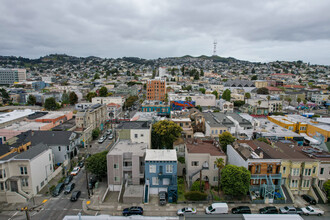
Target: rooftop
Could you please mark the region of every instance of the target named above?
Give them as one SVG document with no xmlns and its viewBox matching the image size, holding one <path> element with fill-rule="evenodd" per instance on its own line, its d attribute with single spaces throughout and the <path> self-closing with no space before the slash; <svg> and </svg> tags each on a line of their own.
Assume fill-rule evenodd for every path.
<svg viewBox="0 0 330 220">
<path fill-rule="evenodd" d="M 122 123 L 118 125 L 117 129 L 145 129 L 149 129 L 150 125 L 151 124 L 147 121 L 129 121 L 125 122 L 122 122 Z"/>
<path fill-rule="evenodd" d="M 186 145 L 188 153 L 205 154 L 209 154 L 212 156 L 227 156 L 219 149 L 220 148 L 209 142 L 204 142 L 200 141 L 188 142 L 187 140 Z"/>
<path fill-rule="evenodd" d="M 154 150 L 152 149 L 148 149 L 147 148 L 146 153 L 145 161 L 177 161 L 177 159 L 176 150 L 166 150 L 160 149 Z"/>
<path fill-rule="evenodd" d="M 148 149 L 148 144 L 146 143 L 133 143 L 129 140 L 121 140 L 111 149 L 113 150 L 109 151 L 108 155 L 122 155 L 125 153 L 133 153 L 133 155 L 143 156 L 145 154 L 147 147 Z"/>
<path fill-rule="evenodd" d="M 33 114 L 34 112 L 34 111 L 30 109 L 26 109 L 24 110 L 15 110 L 11 112 L 8 112 L 0 114 L 0 124 L 8 122 L 21 118 L 26 117 Z"/>
</svg>

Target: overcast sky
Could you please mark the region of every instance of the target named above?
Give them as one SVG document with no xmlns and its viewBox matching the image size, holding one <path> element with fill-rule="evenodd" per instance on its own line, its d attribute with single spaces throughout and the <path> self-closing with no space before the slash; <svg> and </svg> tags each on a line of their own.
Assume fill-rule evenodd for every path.
<svg viewBox="0 0 330 220">
<path fill-rule="evenodd" d="M 217 39 L 217 56 L 232 57 L 245 60 L 265 62 L 279 60 L 300 60 L 317 64 L 330 64 L 330 0 L 199 0 L 80 0 L 0 0 L 0 55 L 11 55 L 35 58 L 53 53 L 63 53 L 76 56 L 97 56 L 111 58 L 130 56 L 149 58 L 167 57 L 189 55 L 197 56 L 202 55 L 213 55 L 213 41 Z"/>
</svg>

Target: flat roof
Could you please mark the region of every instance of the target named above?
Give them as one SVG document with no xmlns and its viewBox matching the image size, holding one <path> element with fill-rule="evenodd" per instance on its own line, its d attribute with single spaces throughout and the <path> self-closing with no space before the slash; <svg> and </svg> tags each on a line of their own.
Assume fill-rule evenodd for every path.
<svg viewBox="0 0 330 220">
<path fill-rule="evenodd" d="M 148 149 L 147 148 L 146 153 L 145 161 L 177 161 L 177 157 L 176 150 L 172 149 L 172 150 L 155 149 L 157 150 L 152 149 Z"/>
<path fill-rule="evenodd" d="M 48 114 L 43 116 L 37 119 L 55 119 L 62 116 L 66 115 L 68 112 L 49 112 Z"/>
<path fill-rule="evenodd" d="M 121 155 L 125 153 L 133 153 L 133 155 L 143 156 L 145 154 L 147 147 L 148 149 L 148 144 L 146 143 L 133 143 L 129 140 L 121 140 L 109 151 L 108 155 Z"/>
<path fill-rule="evenodd" d="M 8 122 L 14 120 L 24 117 L 26 117 L 32 114 L 34 114 L 35 111 L 34 111 L 30 109 L 26 109 L 24 110 L 15 110 L 11 112 L 8 112 L 0 114 L 0 124 Z"/>
<path fill-rule="evenodd" d="M 36 130 L 40 130 L 40 128 L 46 125 L 51 124 L 51 123 L 34 122 L 30 122 L 22 121 L 23 122 L 15 123 L 9 126 L 4 128 L 4 129 L 9 130 L 19 131 Z"/>
</svg>

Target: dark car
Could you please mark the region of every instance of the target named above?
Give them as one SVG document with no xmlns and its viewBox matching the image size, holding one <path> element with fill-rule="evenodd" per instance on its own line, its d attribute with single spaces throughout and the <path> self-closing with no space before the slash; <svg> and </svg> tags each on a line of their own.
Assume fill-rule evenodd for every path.
<svg viewBox="0 0 330 220">
<path fill-rule="evenodd" d="M 311 196 L 305 194 L 304 193 L 301 197 L 307 202 L 312 205 L 315 205 L 316 204 L 316 200 Z"/>
<path fill-rule="evenodd" d="M 262 214 L 278 214 L 278 209 L 274 206 L 269 206 L 259 209 L 259 213 Z"/>
<path fill-rule="evenodd" d="M 68 185 L 72 180 L 73 178 L 74 177 L 70 175 L 66 177 L 64 181 L 64 185 Z"/>
<path fill-rule="evenodd" d="M 233 208 L 232 211 L 233 214 L 251 214 L 251 211 L 249 207 L 247 206 L 240 206 Z"/>
<path fill-rule="evenodd" d="M 159 204 L 161 205 L 165 205 L 166 203 L 166 192 L 164 191 L 160 191 L 159 194 Z"/>
<path fill-rule="evenodd" d="M 70 201 L 77 201 L 80 196 L 81 192 L 82 191 L 74 191 L 71 196 Z"/>
<path fill-rule="evenodd" d="M 124 216 L 137 215 L 143 215 L 143 209 L 144 208 L 140 207 L 132 206 L 134 207 L 126 208 L 124 209 L 122 213 Z"/>
<path fill-rule="evenodd" d="M 68 194 L 74 189 L 75 185 L 75 183 L 71 183 L 67 185 L 64 190 L 64 194 Z"/>
<path fill-rule="evenodd" d="M 84 165 L 84 162 L 82 161 L 78 163 L 78 165 L 81 169 Z"/>
<path fill-rule="evenodd" d="M 59 195 L 63 190 L 65 185 L 63 184 L 65 183 L 59 183 L 56 187 L 52 193 L 53 196 L 55 197 Z"/>
</svg>

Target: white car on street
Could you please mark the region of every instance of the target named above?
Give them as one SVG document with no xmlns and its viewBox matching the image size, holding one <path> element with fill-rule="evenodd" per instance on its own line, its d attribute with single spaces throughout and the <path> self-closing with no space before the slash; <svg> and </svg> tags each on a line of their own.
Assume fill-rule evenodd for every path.
<svg viewBox="0 0 330 220">
<path fill-rule="evenodd" d="M 177 215 L 180 216 L 182 216 L 186 214 L 196 214 L 197 212 L 195 208 L 187 207 L 180 209 L 177 211 Z"/>
<path fill-rule="evenodd" d="M 316 215 L 320 216 L 324 214 L 324 211 L 318 208 L 315 208 L 311 206 L 308 206 L 304 208 L 301 208 L 304 215 Z"/>
<path fill-rule="evenodd" d="M 80 167 L 74 167 L 71 173 L 72 176 L 76 176 L 79 172 L 80 171 Z"/>
</svg>

